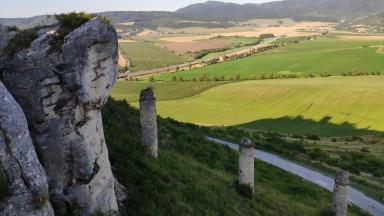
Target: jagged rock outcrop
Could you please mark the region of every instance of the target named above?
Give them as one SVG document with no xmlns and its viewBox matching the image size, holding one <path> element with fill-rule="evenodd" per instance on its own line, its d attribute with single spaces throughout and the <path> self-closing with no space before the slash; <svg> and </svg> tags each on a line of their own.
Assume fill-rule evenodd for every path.
<svg viewBox="0 0 384 216">
<path fill-rule="evenodd" d="M 5 85 L 25 112 L 33 140 L 48 179 L 50 200 L 54 208 L 56 215 L 89 215 L 99 211 L 106 213 L 117 214 L 118 209 L 114 186 L 115 182 L 108 157 L 108 152 L 104 137 L 101 114 L 100 110 L 108 98 L 108 92 L 117 79 L 118 46 L 116 32 L 113 26 L 100 18 L 94 18 L 73 31 L 66 36 L 63 43 L 58 46 L 57 36 L 50 32 L 39 35 L 38 39 L 34 40 L 29 47 L 7 57 L 5 61 L 0 62 L 0 67 Z"/>
<path fill-rule="evenodd" d="M 3 204 L 0 204 L 0 215 L 9 216 L 30 216 L 34 215 L 43 216 L 53 216 L 53 210 L 49 201 L 48 192 L 48 185 L 45 173 L 43 168 L 39 161 L 33 145 L 32 140 L 30 135 L 26 118 L 22 110 L 7 90 L 0 80 L 0 167 L 8 181 L 10 193 Z"/>
</svg>

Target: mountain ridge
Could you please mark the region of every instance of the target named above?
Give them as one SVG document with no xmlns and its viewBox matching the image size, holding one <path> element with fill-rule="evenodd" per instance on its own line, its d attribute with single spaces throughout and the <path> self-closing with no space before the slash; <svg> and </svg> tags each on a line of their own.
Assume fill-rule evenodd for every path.
<svg viewBox="0 0 384 216">
<path fill-rule="evenodd" d="M 155 28 L 176 20 L 210 21 L 215 22 L 219 21 L 225 23 L 244 21 L 257 18 L 268 19 L 275 19 L 290 18 L 300 21 L 319 21 L 342 22 L 350 22 L 354 23 L 359 21 L 367 23 L 365 18 L 370 17 L 375 17 L 376 23 L 378 19 L 375 15 L 384 13 L 384 0 L 324 0 L 320 1 L 316 0 L 284 0 L 255 4 L 257 3 L 247 3 L 243 4 L 229 3 L 217 1 L 210 1 L 194 4 L 181 8 L 174 12 L 164 11 L 108 11 L 95 14 L 106 16 L 110 18 L 114 24 L 129 22 L 134 22 L 140 27 L 151 28 Z M 54 16 L 50 15 L 43 15 L 26 18 L 0 18 L 0 25 L 16 26 L 20 28 L 29 28 L 38 25 L 51 24 L 54 20 Z"/>
<path fill-rule="evenodd" d="M 220 20 L 224 19 L 234 21 L 241 21 L 254 18 L 292 18 L 301 20 L 306 19 L 312 19 L 341 21 L 347 19 L 347 20 L 371 15 L 382 12 L 384 11 L 384 0 L 368 0 L 364 1 L 354 0 L 325 0 L 321 1 L 313 0 L 285 0 L 283 1 L 276 1 L 256 4 L 252 3 L 243 4 L 227 3 L 216 1 L 210 1 L 203 3 L 194 4 L 180 9 L 175 12 L 181 16 L 191 19 L 199 19 Z"/>
</svg>

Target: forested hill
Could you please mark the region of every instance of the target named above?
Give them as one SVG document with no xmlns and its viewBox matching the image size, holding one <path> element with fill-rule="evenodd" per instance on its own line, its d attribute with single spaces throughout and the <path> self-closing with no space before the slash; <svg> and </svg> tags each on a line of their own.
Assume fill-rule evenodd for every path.
<svg viewBox="0 0 384 216">
<path fill-rule="evenodd" d="M 257 4 L 250 3 L 246 4 L 225 3 L 217 1 L 209 1 L 205 3 L 194 4 L 180 9 L 175 12 L 157 11 L 116 11 L 102 12 L 97 14 L 109 17 L 114 24 L 134 22 L 136 26 L 147 28 L 155 28 L 159 26 L 170 27 L 177 27 L 180 21 L 190 20 L 193 21 L 199 20 L 210 21 L 220 21 L 216 27 L 228 27 L 229 21 L 239 21 L 248 20 L 256 18 L 270 19 L 291 18 L 298 20 L 331 21 L 348 21 L 356 23 L 369 24 L 380 22 L 384 13 L 384 0 L 283 0 Z M 41 26 L 52 24 L 55 20 L 53 15 L 43 15 L 29 18 L 0 18 L 0 25 L 16 26 L 20 28 L 28 28 L 39 25 Z"/>
<path fill-rule="evenodd" d="M 254 18 L 284 18 L 288 17 L 303 20 L 331 20 L 338 21 L 346 19 L 351 19 L 360 18 L 373 15 L 384 11 L 384 0 L 299 0 L 285 0 L 258 4 L 242 4 L 226 3 L 215 1 L 211 1 L 204 3 L 194 4 L 178 10 L 177 9 L 176 13 L 186 18 L 193 19 L 218 20 L 228 20 L 235 21 L 248 20 Z"/>
</svg>

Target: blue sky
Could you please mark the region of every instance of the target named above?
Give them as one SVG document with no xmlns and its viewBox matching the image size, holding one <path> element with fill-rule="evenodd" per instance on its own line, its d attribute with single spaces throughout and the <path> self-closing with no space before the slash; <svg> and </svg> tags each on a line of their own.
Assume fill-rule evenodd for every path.
<svg viewBox="0 0 384 216">
<path fill-rule="evenodd" d="M 36 15 L 60 13 L 74 11 L 100 12 L 105 11 L 120 10 L 124 11 L 133 10 L 162 10 L 173 11 L 177 9 L 194 3 L 204 2 L 207 0 L 0 0 L 0 17 L 4 18 L 7 17 L 27 17 Z M 270 1 L 272 0 L 221 0 L 226 2 L 243 3 L 257 3 Z"/>
</svg>

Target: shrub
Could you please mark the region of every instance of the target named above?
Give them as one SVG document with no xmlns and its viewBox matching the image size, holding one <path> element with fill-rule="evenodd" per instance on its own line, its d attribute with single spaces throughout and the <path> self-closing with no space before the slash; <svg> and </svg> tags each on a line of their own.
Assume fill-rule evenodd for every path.
<svg viewBox="0 0 384 216">
<path fill-rule="evenodd" d="M 275 37 L 274 34 L 270 33 L 264 33 L 266 34 L 262 34 L 258 37 L 261 39 L 265 39 Z"/>
<path fill-rule="evenodd" d="M 63 14 L 59 14 L 55 16 L 58 21 L 60 26 L 57 32 L 56 33 L 56 38 L 51 45 L 58 50 L 64 42 L 64 40 L 65 36 L 88 21 L 93 18 L 95 17 L 95 15 L 83 12 L 70 12 L 72 13 Z"/>
<path fill-rule="evenodd" d="M 155 80 L 153 76 L 149 77 L 149 82 L 154 82 Z"/>
<path fill-rule="evenodd" d="M 319 136 L 315 135 L 307 135 L 306 138 L 308 140 L 320 141 L 321 140 Z"/>
<path fill-rule="evenodd" d="M 56 15 L 56 19 L 58 20 L 60 25 L 60 29 L 59 30 L 61 34 L 65 34 L 65 35 L 84 24 L 85 23 L 91 19 L 95 17 L 95 15 L 83 12 L 70 12 L 72 13 L 62 14 Z"/>
<path fill-rule="evenodd" d="M 31 42 L 38 38 L 38 36 L 37 34 L 38 28 L 33 28 L 29 29 L 17 31 L 16 35 L 10 40 L 6 48 L 4 49 L 8 52 L 12 54 L 14 54 L 30 46 Z"/>
<path fill-rule="evenodd" d="M 303 139 L 303 136 L 295 134 L 291 136 L 292 138 L 299 139 Z"/>
<path fill-rule="evenodd" d="M 8 26 L 7 29 L 8 32 L 16 31 L 16 32 L 20 30 L 15 26 Z"/>
</svg>

